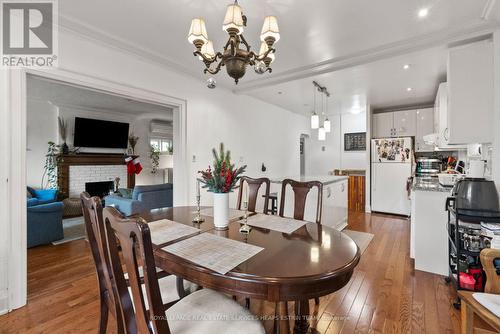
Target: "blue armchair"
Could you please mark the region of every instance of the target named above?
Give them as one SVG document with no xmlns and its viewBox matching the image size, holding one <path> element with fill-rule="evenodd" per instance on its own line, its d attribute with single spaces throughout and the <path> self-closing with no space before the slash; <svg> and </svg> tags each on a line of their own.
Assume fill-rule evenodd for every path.
<svg viewBox="0 0 500 334">
<path fill-rule="evenodd" d="M 62 223 L 63 211 L 63 202 L 53 202 L 51 203 L 28 206 L 27 211 L 27 247 L 30 248 L 38 245 L 47 244 L 53 241 L 62 239 L 64 236 Z M 28 203 L 31 201 L 28 198 Z"/>
<path fill-rule="evenodd" d="M 105 197 L 105 206 L 113 206 L 123 214 L 127 216 L 157 208 L 170 207 L 173 205 L 173 185 L 169 183 L 156 185 L 136 186 L 132 193 L 132 198 L 126 198 L 116 194 Z"/>
</svg>

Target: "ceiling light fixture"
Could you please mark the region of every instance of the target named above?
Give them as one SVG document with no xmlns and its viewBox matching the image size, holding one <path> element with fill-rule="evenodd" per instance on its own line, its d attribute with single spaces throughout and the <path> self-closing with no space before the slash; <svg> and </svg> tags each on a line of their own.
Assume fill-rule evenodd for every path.
<svg viewBox="0 0 500 334">
<path fill-rule="evenodd" d="M 326 132 L 324 127 L 320 127 L 318 130 L 318 140 L 321 141 L 325 141 L 326 139 Z"/>
<path fill-rule="evenodd" d="M 254 70 L 259 74 L 272 71 L 270 64 L 275 60 L 275 50 L 273 46 L 280 38 L 279 30 L 276 16 L 269 16 L 265 17 L 260 36 L 261 44 L 259 53 L 257 54 L 252 51 L 242 34 L 247 23 L 247 17 L 243 15 L 242 10 L 237 1 L 232 4 L 228 5 L 222 28 L 228 33 L 229 38 L 224 47 L 222 52 L 215 53 L 212 43 L 208 38 L 205 22 L 202 18 L 196 18 L 192 20 L 188 36 L 188 41 L 193 44 L 196 48 L 194 55 L 199 57 L 205 65 L 204 73 L 215 74 L 219 72 L 222 66 L 226 66 L 226 70 L 229 76 L 233 78 L 236 84 L 245 74 L 247 65 L 254 66 Z M 211 66 L 215 63 L 214 67 Z"/>
<path fill-rule="evenodd" d="M 405 64 L 403 67 L 404 70 L 408 70 L 410 68 L 410 64 Z"/>
<path fill-rule="evenodd" d="M 316 90 L 317 89 L 313 88 L 313 109 L 311 117 L 311 129 L 318 129 L 319 127 L 319 115 L 317 115 L 316 110 Z"/>
<path fill-rule="evenodd" d="M 427 17 L 429 13 L 429 9 L 427 8 L 421 8 L 418 12 L 418 16 L 419 18 L 423 18 Z"/>
<path fill-rule="evenodd" d="M 329 119 L 328 118 L 328 101 L 326 96 L 325 98 L 325 111 L 323 114 L 325 115 L 325 119 L 323 123 L 323 128 L 324 128 L 326 133 L 330 133 L 331 131 L 331 123 Z"/>
<path fill-rule="evenodd" d="M 409 86 L 406 90 L 408 91 L 406 92 L 411 92 L 413 89 L 410 87 Z"/>
</svg>

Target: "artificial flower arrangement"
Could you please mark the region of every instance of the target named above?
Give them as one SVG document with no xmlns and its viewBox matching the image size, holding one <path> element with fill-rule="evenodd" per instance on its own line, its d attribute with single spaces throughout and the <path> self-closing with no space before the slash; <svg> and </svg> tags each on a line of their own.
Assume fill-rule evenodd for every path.
<svg viewBox="0 0 500 334">
<path fill-rule="evenodd" d="M 223 143 L 220 143 L 219 154 L 214 147 L 212 151 L 214 159 L 213 168 L 210 166 L 205 171 L 198 171 L 201 175 L 200 181 L 203 185 L 203 188 L 207 188 L 209 192 L 218 193 L 228 193 L 235 189 L 240 176 L 245 170 L 247 166 L 245 165 L 236 169 L 234 164 L 231 164 L 231 154 L 229 150 L 225 151 Z"/>
</svg>

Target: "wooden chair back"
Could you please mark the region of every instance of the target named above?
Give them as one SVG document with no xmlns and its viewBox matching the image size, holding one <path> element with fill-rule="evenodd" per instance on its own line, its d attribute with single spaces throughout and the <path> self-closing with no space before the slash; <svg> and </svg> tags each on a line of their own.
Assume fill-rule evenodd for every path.
<svg viewBox="0 0 500 334">
<path fill-rule="evenodd" d="M 279 216 L 284 217 L 285 200 L 286 194 L 286 189 L 289 184 L 294 192 L 294 213 L 293 218 L 299 220 L 303 220 L 304 218 L 305 208 L 307 196 L 312 188 L 317 187 L 318 191 L 316 211 L 316 223 L 320 224 L 322 216 L 322 204 L 323 184 L 318 181 L 301 182 L 290 179 L 285 179 L 282 183 L 281 198 L 280 203 Z"/>
<path fill-rule="evenodd" d="M 498 273 L 499 268 L 498 270 L 495 266 L 494 261 L 500 261 L 500 249 L 496 249 L 486 248 L 481 251 L 480 256 L 481 263 L 486 274 L 485 293 L 500 294 L 500 277 Z"/>
<path fill-rule="evenodd" d="M 237 207 L 238 210 L 241 210 L 243 199 L 243 189 L 245 182 L 248 187 L 248 212 L 256 212 L 256 206 L 259 190 L 264 183 L 265 187 L 265 196 L 263 213 L 266 214 L 268 213 L 269 198 L 270 186 L 270 180 L 267 178 L 253 178 L 246 176 L 242 176 L 240 179 L 240 184 L 238 196 Z"/>
<path fill-rule="evenodd" d="M 107 304 L 107 308 L 115 317 L 117 321 L 118 332 L 122 333 L 122 323 L 121 319 L 120 308 L 116 299 L 116 289 L 108 251 L 103 219 L 103 208 L 99 197 L 92 197 L 86 192 L 82 192 L 80 196 L 87 235 L 96 269 L 101 300 Z"/>
<path fill-rule="evenodd" d="M 124 219 L 116 209 L 111 207 L 105 207 L 103 214 L 112 266 L 115 277 L 124 319 L 124 323 L 127 333 L 171 334 L 165 316 L 165 310 L 162 300 L 157 276 L 149 227 L 142 218 Z M 123 273 L 122 258 L 129 276 L 129 283 L 132 295 L 131 299 Z M 146 297 L 143 293 L 139 271 L 142 264 Z M 147 298 L 149 310 L 145 308 L 145 298 Z M 119 253 L 118 242 L 121 248 L 121 259 Z"/>
</svg>

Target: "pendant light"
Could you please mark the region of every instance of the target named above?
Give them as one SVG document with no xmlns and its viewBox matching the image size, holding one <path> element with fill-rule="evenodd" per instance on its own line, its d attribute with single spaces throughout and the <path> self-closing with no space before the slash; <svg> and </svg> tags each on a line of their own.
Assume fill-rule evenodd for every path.
<svg viewBox="0 0 500 334">
<path fill-rule="evenodd" d="M 326 132 L 324 126 L 320 126 L 318 130 L 318 140 L 321 141 L 325 141 L 326 139 Z M 322 106 L 321 107 L 321 111 L 322 115 L 324 115 L 323 100 L 323 94 L 321 97 L 321 102 Z"/>
<path fill-rule="evenodd" d="M 328 118 L 328 101 L 327 99 L 328 97 L 325 98 L 326 103 L 325 105 L 326 113 L 326 117 L 324 121 L 323 126 L 324 128 L 326 133 L 330 133 L 331 131 L 331 123 L 329 119 Z"/>
<path fill-rule="evenodd" d="M 319 127 L 319 116 L 316 112 L 316 90 L 314 86 L 313 87 L 313 112 L 311 116 L 311 129 L 318 129 Z"/>
</svg>

